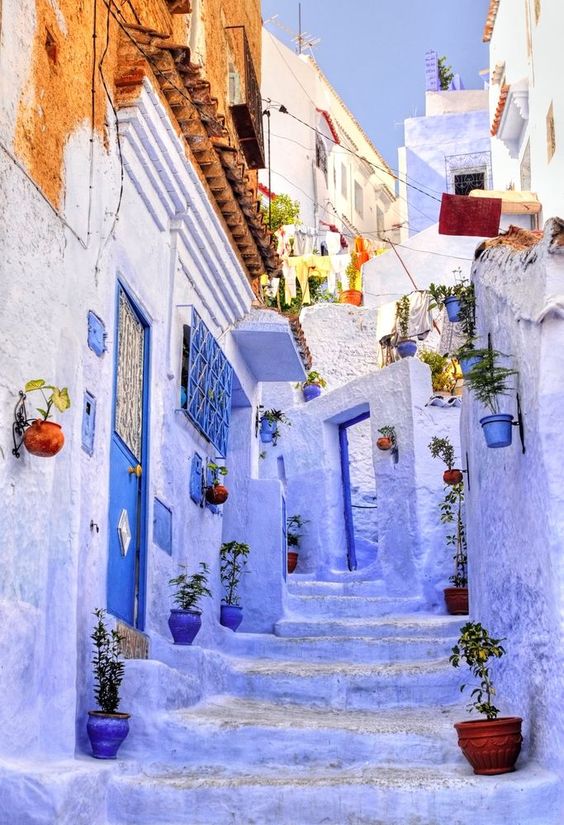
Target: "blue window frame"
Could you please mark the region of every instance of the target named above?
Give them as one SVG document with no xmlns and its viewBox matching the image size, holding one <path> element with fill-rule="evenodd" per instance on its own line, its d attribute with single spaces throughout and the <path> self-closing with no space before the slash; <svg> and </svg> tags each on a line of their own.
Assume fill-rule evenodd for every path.
<svg viewBox="0 0 564 825">
<path fill-rule="evenodd" d="M 188 418 L 214 447 L 222 458 L 226 456 L 231 409 L 233 370 L 216 340 L 193 307 L 191 325 L 184 325 L 181 398 L 181 406 Z"/>
</svg>

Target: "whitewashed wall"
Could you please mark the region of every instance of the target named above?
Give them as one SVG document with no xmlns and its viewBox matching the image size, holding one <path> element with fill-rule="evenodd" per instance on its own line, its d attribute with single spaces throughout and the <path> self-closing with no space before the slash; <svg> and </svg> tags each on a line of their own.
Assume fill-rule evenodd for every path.
<svg viewBox="0 0 564 825">
<path fill-rule="evenodd" d="M 520 393 L 526 450 L 524 454 L 516 427 L 511 448 L 487 449 L 478 420 L 485 412 L 465 390 L 462 424 L 463 449 L 468 451 L 471 489 L 468 498 L 469 581 L 471 617 L 482 622 L 494 636 L 505 637 L 506 657 L 493 668 L 498 691 L 496 699 L 505 712 L 524 717 L 528 747 L 543 762 L 563 768 L 564 722 L 560 700 L 564 686 L 562 660 L 564 500 L 561 466 L 564 444 L 562 435 L 564 394 L 563 320 L 564 268 L 561 234 L 554 243 L 551 236 L 561 227 L 548 223 L 543 242 L 528 253 L 514 254 L 504 246 L 483 255 L 474 267 L 479 332 L 485 343 L 488 332 L 496 349 L 511 356 L 507 363 L 520 372 L 514 385 Z M 515 392 L 502 406 L 517 416 Z"/>
</svg>

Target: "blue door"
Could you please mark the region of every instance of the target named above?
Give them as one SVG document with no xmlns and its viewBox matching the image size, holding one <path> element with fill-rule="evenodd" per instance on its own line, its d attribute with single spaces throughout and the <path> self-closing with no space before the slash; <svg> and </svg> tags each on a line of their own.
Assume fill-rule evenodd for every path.
<svg viewBox="0 0 564 825">
<path fill-rule="evenodd" d="M 365 412 L 339 425 L 339 441 L 341 461 L 341 471 L 343 492 L 344 514 L 345 527 L 347 543 L 347 561 L 349 570 L 353 571 L 357 569 L 357 564 L 354 527 L 353 509 L 351 495 L 350 461 L 349 456 L 347 429 L 355 424 L 359 423 L 369 418 L 370 412 Z"/>
<path fill-rule="evenodd" d="M 147 400 L 148 327 L 120 285 L 118 292 L 113 417 L 110 459 L 109 548 L 107 587 L 108 611 L 133 626 L 143 630 L 144 620 L 145 544 L 145 480 L 147 475 L 146 452 L 148 407 Z"/>
</svg>

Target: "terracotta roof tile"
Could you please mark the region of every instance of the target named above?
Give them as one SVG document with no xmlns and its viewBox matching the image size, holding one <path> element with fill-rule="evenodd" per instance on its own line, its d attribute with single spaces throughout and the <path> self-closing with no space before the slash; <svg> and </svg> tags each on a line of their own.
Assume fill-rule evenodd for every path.
<svg viewBox="0 0 564 825">
<path fill-rule="evenodd" d="M 506 104 L 510 88 L 508 84 L 502 86 L 491 128 L 491 136 L 495 137 L 498 133 L 501 121 Z"/>
<path fill-rule="evenodd" d="M 483 42 L 490 42 L 501 0 L 490 0 L 490 4 L 483 33 Z"/>
</svg>

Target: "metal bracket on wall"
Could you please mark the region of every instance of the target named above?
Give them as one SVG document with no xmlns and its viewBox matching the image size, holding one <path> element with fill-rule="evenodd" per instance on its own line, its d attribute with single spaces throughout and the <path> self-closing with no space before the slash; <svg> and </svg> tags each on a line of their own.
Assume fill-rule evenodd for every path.
<svg viewBox="0 0 564 825">
<path fill-rule="evenodd" d="M 526 450 L 525 444 L 524 427 L 524 421 L 521 407 L 520 396 L 518 392 L 516 393 L 517 409 L 517 420 L 512 422 L 513 426 L 517 426 L 519 430 L 519 434 L 521 442 L 522 448 L 522 453 L 525 454 Z"/>
<path fill-rule="evenodd" d="M 21 456 L 20 449 L 23 442 L 23 438 L 25 430 L 28 425 L 27 416 L 25 405 L 26 394 L 20 390 L 17 402 L 14 409 L 14 419 L 12 425 L 13 446 L 12 453 L 17 459 Z"/>
<path fill-rule="evenodd" d="M 461 471 L 466 475 L 468 491 L 472 490 L 471 489 L 470 479 L 469 462 L 468 452 L 466 450 L 465 455 L 465 460 L 466 468 Z"/>
</svg>

